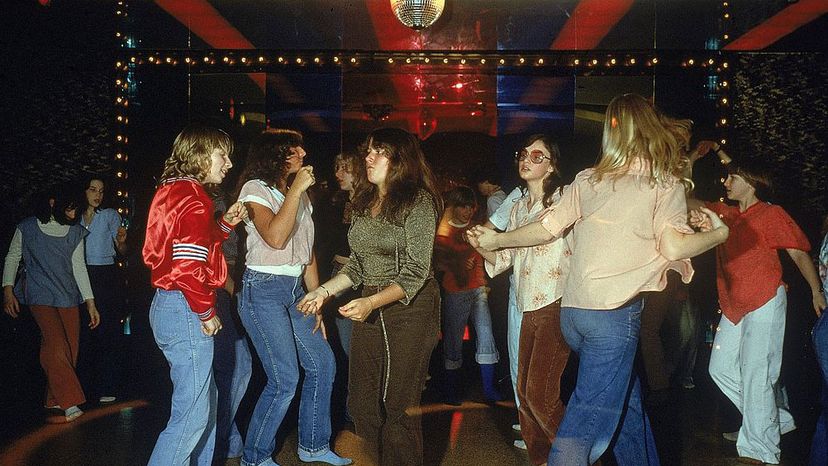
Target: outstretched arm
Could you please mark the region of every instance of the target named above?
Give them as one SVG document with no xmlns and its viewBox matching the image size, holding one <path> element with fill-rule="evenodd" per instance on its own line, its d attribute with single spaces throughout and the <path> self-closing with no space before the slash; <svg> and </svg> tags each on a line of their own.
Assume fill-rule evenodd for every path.
<svg viewBox="0 0 828 466">
<path fill-rule="evenodd" d="M 798 268 L 803 277 L 808 283 L 811 289 L 812 295 L 812 301 L 815 313 L 819 317 L 826 307 L 826 300 L 823 292 L 821 288 L 821 283 L 815 267 L 809 255 L 804 251 L 797 249 L 790 248 L 786 250 Z"/>
</svg>

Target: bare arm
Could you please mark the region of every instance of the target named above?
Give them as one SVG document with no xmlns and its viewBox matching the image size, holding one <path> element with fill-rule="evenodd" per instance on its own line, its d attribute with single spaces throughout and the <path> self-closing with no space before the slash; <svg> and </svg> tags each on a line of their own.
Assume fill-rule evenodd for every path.
<svg viewBox="0 0 828 466">
<path fill-rule="evenodd" d="M 372 295 L 355 299 L 339 308 L 340 314 L 347 318 L 354 320 L 363 321 L 369 316 L 372 311 L 385 305 L 403 300 L 407 295 L 401 286 L 393 282 L 387 287 Z"/>
<path fill-rule="evenodd" d="M 245 205 L 257 231 L 268 245 L 275 249 L 283 249 L 290 240 L 296 221 L 296 216 L 301 203 L 301 196 L 314 182 L 311 167 L 307 166 L 301 168 L 297 173 L 292 186 L 285 195 L 284 201 L 277 212 L 273 213 L 270 208 L 254 202 L 246 202 Z"/>
<path fill-rule="evenodd" d="M 816 269 L 809 255 L 804 251 L 797 249 L 790 248 L 786 250 L 798 268 L 803 277 L 810 286 L 812 294 L 812 301 L 815 313 L 819 317 L 826 307 L 826 300 L 824 294 L 821 289 L 821 283 Z"/>
<path fill-rule="evenodd" d="M 308 292 L 297 305 L 298 310 L 306 314 L 310 314 L 318 312 L 322 307 L 325 300 L 341 291 L 353 286 L 351 279 L 344 273 L 338 273 L 325 283 L 316 287 L 312 288 L 308 285 Z"/>
</svg>

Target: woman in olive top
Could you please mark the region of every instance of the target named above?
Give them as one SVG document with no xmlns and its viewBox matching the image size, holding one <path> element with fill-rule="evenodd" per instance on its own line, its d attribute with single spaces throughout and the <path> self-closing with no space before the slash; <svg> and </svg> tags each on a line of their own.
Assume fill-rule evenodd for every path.
<svg viewBox="0 0 828 466">
<path fill-rule="evenodd" d="M 384 465 L 419 465 L 423 463 L 420 418 L 407 414 L 407 409 L 416 407 L 419 403 L 431 353 L 437 342 L 439 327 L 439 289 L 434 279 L 431 261 L 437 220 L 441 208 L 432 173 L 425 161 L 417 138 L 401 129 L 377 129 L 367 137 L 363 169 L 355 171 L 358 178 L 353 203 L 352 225 L 348 235 L 351 252 L 350 259 L 340 273 L 305 296 L 297 307 L 307 314 L 318 313 L 325 299 L 349 287 L 363 286 L 362 296 L 340 307 L 339 312 L 354 322 L 350 359 L 349 411 L 354 420 L 357 434 L 365 439 L 369 453 Z"/>
</svg>

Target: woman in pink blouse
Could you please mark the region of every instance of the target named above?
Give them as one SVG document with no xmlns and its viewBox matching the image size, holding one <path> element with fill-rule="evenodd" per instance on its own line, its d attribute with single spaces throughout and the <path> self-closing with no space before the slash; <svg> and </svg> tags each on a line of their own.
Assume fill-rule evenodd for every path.
<svg viewBox="0 0 828 466">
<path fill-rule="evenodd" d="M 596 462 L 612 442 L 618 465 L 655 465 L 659 462 L 648 420 L 641 406 L 640 384 L 632 369 L 639 334 L 642 305 L 641 292 L 664 289 L 667 269 L 677 270 L 688 283 L 693 271 L 688 259 L 721 243 L 728 237 L 729 229 L 708 209 L 692 214 L 706 216 L 705 232 L 695 234 L 687 223 L 685 189 L 678 176 L 685 164 L 690 122 L 665 117 L 640 95 L 627 94 L 614 98 L 607 108 L 604 125 L 601 157 L 596 167 L 582 171 L 538 221 L 516 230 L 500 233 L 480 228 L 476 232 L 480 246 L 492 251 L 506 247 L 522 247 L 547 243 L 572 228 L 573 254 L 564 287 L 561 309 L 561 330 L 568 344 L 579 356 L 578 380 L 548 457 L 548 465 L 586 465 Z"/>
<path fill-rule="evenodd" d="M 560 307 L 564 281 L 571 253 L 564 237 L 533 247 L 501 249 L 494 253 L 480 248 L 474 235 L 469 235 L 470 242 L 486 259 L 486 270 L 492 277 L 512 267 L 517 271 L 514 276 L 518 308 L 523 313 L 519 345 L 517 393 L 520 402 L 518 410 L 522 435 L 532 464 L 544 464 L 564 413 L 564 406 L 560 398 L 560 377 L 566 366 L 570 350 L 561 334 Z M 548 135 L 538 134 L 529 137 L 520 152 L 516 153 L 516 162 L 521 182 L 522 197 L 517 200 L 512 208 L 507 232 L 538 220 L 547 207 L 560 198 L 562 182 L 559 169 L 560 150 Z"/>
</svg>

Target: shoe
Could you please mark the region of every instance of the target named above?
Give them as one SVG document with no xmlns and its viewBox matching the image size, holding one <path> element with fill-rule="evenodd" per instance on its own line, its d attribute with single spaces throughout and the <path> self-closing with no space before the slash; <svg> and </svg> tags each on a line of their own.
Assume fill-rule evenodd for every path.
<svg viewBox="0 0 828 466">
<path fill-rule="evenodd" d="M 116 401 L 117 398 L 113 396 L 101 396 L 99 399 L 99 403 L 111 403 L 115 401 Z"/>
<path fill-rule="evenodd" d="M 324 455 L 313 456 L 310 454 L 301 450 L 298 450 L 298 456 L 301 461 L 306 463 L 317 462 L 321 462 L 337 466 L 343 466 L 352 464 L 354 462 L 349 458 L 339 457 L 337 454 L 330 450 L 328 450 Z"/>
<path fill-rule="evenodd" d="M 722 437 L 726 440 L 732 442 L 736 442 L 738 439 L 739 430 L 731 432 L 726 432 L 722 433 Z"/>
<path fill-rule="evenodd" d="M 227 458 L 225 461 L 224 466 L 240 466 L 241 464 L 241 457 L 233 457 L 231 458 Z"/>
<path fill-rule="evenodd" d="M 690 390 L 695 388 L 695 384 L 693 378 L 691 377 L 687 377 L 689 378 L 684 379 L 681 384 L 682 388 Z"/>
<path fill-rule="evenodd" d="M 519 423 L 518 423 L 511 425 L 512 430 L 517 432 L 521 432 L 521 427 Z"/>
<path fill-rule="evenodd" d="M 527 447 L 524 440 L 520 439 L 513 441 L 513 446 L 519 449 L 523 450 L 527 450 Z"/>
<path fill-rule="evenodd" d="M 78 409 L 78 410 L 72 412 L 71 414 L 55 416 L 50 416 L 45 419 L 48 424 L 62 424 L 71 423 L 84 414 L 84 412 Z"/>
</svg>

